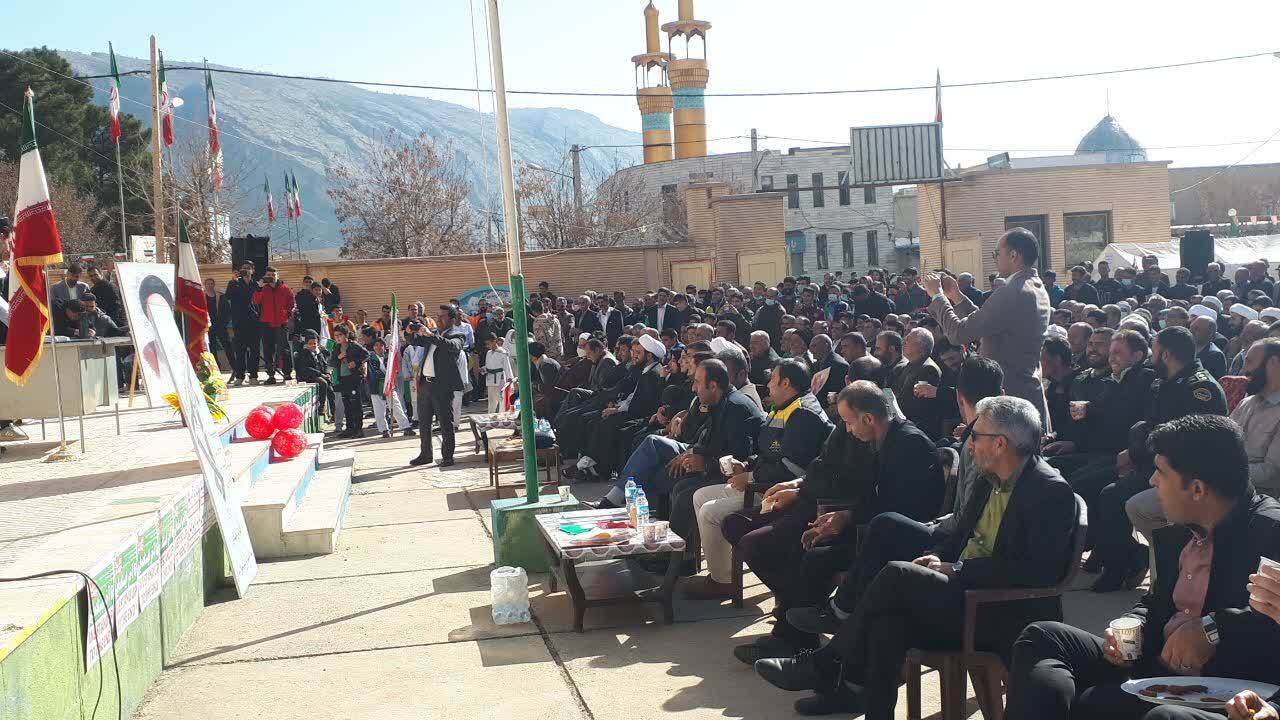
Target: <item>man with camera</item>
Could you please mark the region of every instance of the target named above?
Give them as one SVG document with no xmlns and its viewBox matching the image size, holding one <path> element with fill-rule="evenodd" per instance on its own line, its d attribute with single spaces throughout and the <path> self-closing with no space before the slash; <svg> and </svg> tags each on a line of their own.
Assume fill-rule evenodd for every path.
<svg viewBox="0 0 1280 720">
<path fill-rule="evenodd" d="M 416 378 L 420 429 L 420 454 L 409 462 L 413 467 L 433 463 L 432 426 L 433 419 L 438 418 L 442 437 L 440 467 L 452 466 L 455 444 L 455 401 L 464 390 L 462 353 L 465 337 L 458 328 L 459 310 L 451 305 L 441 305 L 437 318 L 438 330 L 420 326 L 412 340 L 412 344 L 426 349 L 421 374 Z"/>
</svg>

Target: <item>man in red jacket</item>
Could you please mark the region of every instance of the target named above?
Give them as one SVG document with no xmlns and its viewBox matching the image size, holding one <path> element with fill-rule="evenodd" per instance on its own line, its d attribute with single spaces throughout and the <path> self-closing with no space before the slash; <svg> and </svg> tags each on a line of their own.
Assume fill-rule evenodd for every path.
<svg viewBox="0 0 1280 720">
<path fill-rule="evenodd" d="M 289 323 L 294 306 L 293 291 L 279 278 L 275 268 L 269 266 L 258 283 L 258 289 L 254 294 L 252 302 L 259 307 L 263 360 L 268 376 L 264 384 L 275 385 L 277 367 L 281 367 L 283 380 L 288 381 L 292 373 L 292 359 L 288 339 Z"/>
</svg>

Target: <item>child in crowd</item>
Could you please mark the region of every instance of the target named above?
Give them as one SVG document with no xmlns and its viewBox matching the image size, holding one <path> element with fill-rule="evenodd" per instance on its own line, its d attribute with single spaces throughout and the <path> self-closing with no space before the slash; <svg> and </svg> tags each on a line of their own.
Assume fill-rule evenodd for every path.
<svg viewBox="0 0 1280 720">
<path fill-rule="evenodd" d="M 409 427 L 409 421 L 406 415 L 395 384 L 393 384 L 391 398 L 384 396 L 385 374 L 390 370 L 385 339 L 378 336 L 373 342 L 368 364 L 368 374 L 366 379 L 375 423 L 383 438 L 391 437 L 388 415 L 388 408 L 393 415 L 397 426 L 406 437 L 417 434 Z"/>
<path fill-rule="evenodd" d="M 502 411 L 503 389 L 512 376 L 511 357 L 505 346 L 505 339 L 494 334 L 486 340 L 485 373 L 485 379 L 488 401 L 488 413 L 494 414 Z"/>
</svg>

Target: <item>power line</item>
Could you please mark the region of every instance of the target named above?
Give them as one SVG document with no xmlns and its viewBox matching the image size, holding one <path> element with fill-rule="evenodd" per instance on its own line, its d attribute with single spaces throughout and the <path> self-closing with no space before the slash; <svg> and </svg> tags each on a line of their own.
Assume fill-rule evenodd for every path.
<svg viewBox="0 0 1280 720">
<path fill-rule="evenodd" d="M 1236 161 L 1205 177 L 1189 186 L 1171 191 L 1171 195 L 1193 189 L 1202 184 L 1223 174 L 1229 170 L 1245 161 L 1263 147 L 1280 135 L 1280 128 L 1277 128 L 1268 138 L 1260 143 Z"/>
<path fill-rule="evenodd" d="M 1267 51 L 1231 56 L 1115 69 L 942 84 L 943 88 L 969 88 L 1104 76 L 1206 65 L 1272 56 L 1274 51 Z M 493 93 L 487 88 L 420 84 L 334 78 L 226 68 L 207 68 L 211 72 L 256 77 L 393 88 L 472 93 L 476 92 Z M 775 97 L 839 95 L 934 90 L 936 84 L 867 88 L 782 91 L 704 92 L 706 97 Z M 524 95 L 585 97 L 617 97 L 634 98 L 635 92 L 574 91 L 562 90 L 509 90 L 507 94 Z M 186 65 L 166 66 L 166 72 L 193 71 L 205 71 L 204 66 Z M 148 70 L 121 71 L 120 75 L 148 75 Z M 85 75 L 83 79 L 99 79 L 112 77 L 109 75 Z"/>
</svg>

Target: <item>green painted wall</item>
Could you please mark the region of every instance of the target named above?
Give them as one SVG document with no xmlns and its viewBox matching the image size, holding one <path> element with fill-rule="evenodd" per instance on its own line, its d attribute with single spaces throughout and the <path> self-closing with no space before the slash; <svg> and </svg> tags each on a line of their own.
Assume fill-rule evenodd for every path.
<svg viewBox="0 0 1280 720">
<path fill-rule="evenodd" d="M 84 671 L 85 606 L 83 593 L 65 605 L 0 663 L 0 718 L 7 720 L 62 720 L 115 719 L 117 709 L 115 670 L 110 651 L 88 672 Z M 216 527 L 206 534 L 202 544 L 181 561 L 158 598 L 127 628 L 114 646 L 120 673 L 124 717 L 131 717 L 156 677 L 171 660 L 180 639 L 202 612 L 207 595 L 224 581 L 224 551 L 220 534 Z"/>
</svg>

